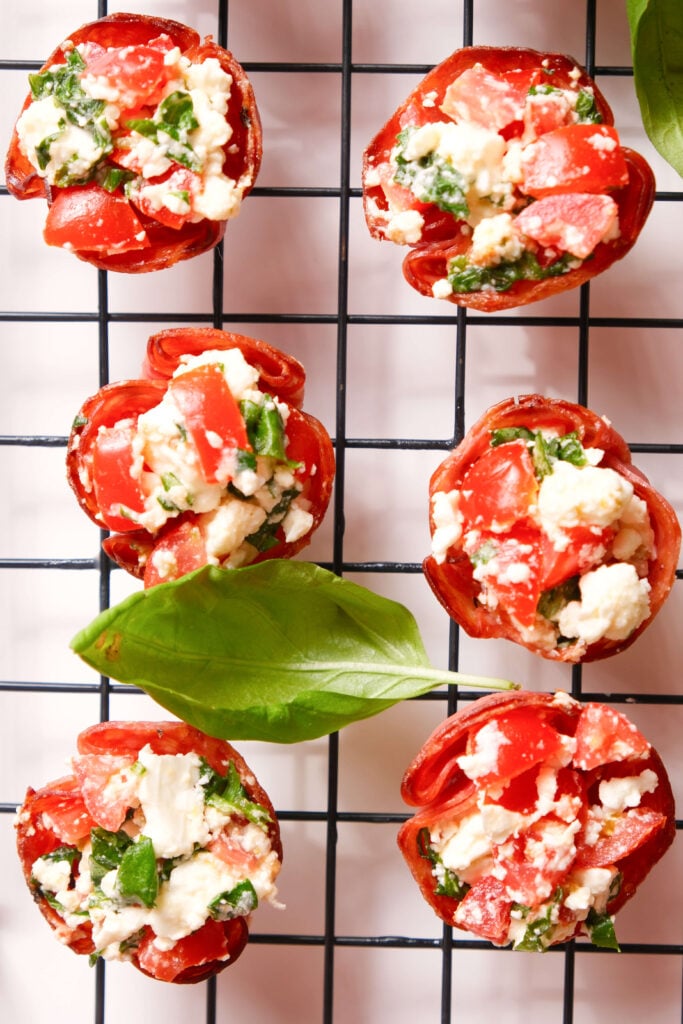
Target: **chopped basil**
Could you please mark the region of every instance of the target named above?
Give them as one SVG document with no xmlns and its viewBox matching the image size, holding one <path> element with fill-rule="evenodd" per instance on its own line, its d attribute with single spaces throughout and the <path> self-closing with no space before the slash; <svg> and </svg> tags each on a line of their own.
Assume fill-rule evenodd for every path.
<svg viewBox="0 0 683 1024">
<path fill-rule="evenodd" d="M 452 870 L 445 867 L 441 858 L 431 843 L 429 829 L 424 827 L 417 833 L 417 845 L 419 854 L 423 859 L 427 859 L 434 867 L 434 875 L 438 882 L 433 894 L 441 895 L 460 900 L 465 896 L 470 887 L 468 883 L 462 882 Z"/>
<path fill-rule="evenodd" d="M 551 621 L 556 619 L 563 608 L 571 601 L 580 601 L 579 576 L 575 576 L 556 587 L 543 592 L 540 597 L 537 608 L 538 613 L 543 617 Z"/>
<path fill-rule="evenodd" d="M 519 439 L 528 442 L 532 455 L 536 476 L 540 479 L 552 473 L 554 461 L 565 461 L 577 466 L 587 465 L 586 454 L 576 431 L 557 437 L 545 437 L 540 430 L 534 432 L 523 426 L 498 429 L 491 431 L 490 444 L 494 447 Z"/>
<path fill-rule="evenodd" d="M 575 268 L 580 262 L 569 253 L 565 253 L 553 262 L 547 265 L 541 266 L 533 252 L 526 250 L 517 260 L 486 266 L 478 266 L 467 262 L 467 258 L 464 254 L 451 259 L 448 266 L 447 279 L 455 293 L 468 293 L 489 290 L 500 292 L 508 291 L 516 282 L 523 280 L 541 280 L 562 275 Z"/>
<path fill-rule="evenodd" d="M 206 761 L 202 760 L 202 768 L 200 778 L 200 782 L 204 789 L 206 803 L 226 813 L 235 812 L 265 830 L 266 826 L 272 820 L 269 812 L 264 806 L 250 800 L 246 790 L 241 781 L 239 773 L 233 762 L 229 763 L 226 775 L 222 776 L 211 767 Z"/>
<path fill-rule="evenodd" d="M 177 91 L 165 98 L 159 106 L 153 119 L 132 119 L 126 123 L 126 127 L 151 140 L 158 145 L 163 146 L 169 158 L 193 171 L 200 171 L 202 167 L 201 161 L 187 139 L 187 134 L 200 126 L 194 112 L 193 101 L 189 93 Z"/>
<path fill-rule="evenodd" d="M 406 159 L 405 154 L 406 147 L 411 137 L 417 130 L 415 126 L 408 126 L 397 137 L 398 146 L 395 151 L 396 171 L 394 177 L 395 182 L 410 189 L 421 202 L 432 203 L 442 210 L 460 218 L 466 218 L 470 212 L 466 199 L 467 181 L 460 171 L 435 152 L 430 152 L 416 159 Z"/>
<path fill-rule="evenodd" d="M 552 900 L 547 906 L 544 915 L 535 919 L 528 923 L 523 935 L 514 945 L 515 950 L 542 952 L 547 949 L 548 943 L 543 937 L 548 937 L 554 926 L 553 913 L 557 904 L 561 902 L 563 895 L 562 889 L 558 888 L 553 895 Z M 514 904 L 513 908 L 520 912 L 523 918 L 527 918 L 530 908 L 521 904 Z"/>
<path fill-rule="evenodd" d="M 258 897 L 255 889 L 250 879 L 246 879 L 238 884 L 234 888 L 219 895 L 209 904 L 208 908 L 211 918 L 221 921 L 225 921 L 240 916 L 246 916 L 256 909 L 258 905 Z"/>
<path fill-rule="evenodd" d="M 54 850 L 40 857 L 41 860 L 57 862 L 64 860 L 68 861 L 72 866 L 80 861 L 81 853 L 76 846 L 61 845 Z"/>
<path fill-rule="evenodd" d="M 266 394 L 260 402 L 245 400 L 240 401 L 240 410 L 246 425 L 248 439 L 255 453 L 259 455 L 272 457 L 287 464 L 291 468 L 295 468 L 300 464 L 287 459 L 285 448 L 285 431 L 284 422 L 277 406 L 272 397 Z"/>
<path fill-rule="evenodd" d="M 141 835 L 138 839 L 127 846 L 123 853 L 118 871 L 117 882 L 117 890 L 124 900 L 150 908 L 155 905 L 159 886 L 156 859 L 152 841 L 148 836 Z"/>
<path fill-rule="evenodd" d="M 245 449 L 236 449 L 236 470 L 238 473 L 248 470 L 255 471 L 257 467 L 256 457 L 253 451 Z M 237 492 L 237 496 L 245 497 L 240 492 Z M 235 492 L 238 489 L 234 488 Z"/>
<path fill-rule="evenodd" d="M 270 511 L 267 518 L 261 526 L 258 531 L 246 537 L 246 541 L 260 552 L 264 552 L 275 546 L 278 542 L 276 535 L 282 521 L 289 509 L 293 500 L 298 496 L 299 492 L 298 488 L 291 488 L 283 491 L 278 502 Z"/>
<path fill-rule="evenodd" d="M 93 884 L 97 885 L 108 872 L 118 868 L 126 849 L 133 843 L 132 838 L 124 831 L 112 832 L 96 826 L 91 831 L 91 843 L 90 868 Z"/>
<path fill-rule="evenodd" d="M 579 119 L 579 123 L 602 123 L 603 119 L 596 106 L 594 94 L 590 90 L 582 89 L 578 94 L 575 106 L 575 110 Z"/>
<path fill-rule="evenodd" d="M 100 169 L 96 176 L 101 187 L 107 191 L 112 193 L 122 186 L 127 184 L 135 178 L 135 174 L 128 170 L 111 165 L 105 164 Z"/>
<path fill-rule="evenodd" d="M 597 912 L 592 907 L 586 920 L 586 924 L 591 942 L 597 947 L 620 951 L 620 947 L 617 940 L 613 919 L 607 914 Z"/>
<path fill-rule="evenodd" d="M 498 552 L 498 547 L 493 541 L 489 539 L 471 554 L 470 560 L 474 566 L 478 566 L 485 565 L 495 557 Z"/>
</svg>

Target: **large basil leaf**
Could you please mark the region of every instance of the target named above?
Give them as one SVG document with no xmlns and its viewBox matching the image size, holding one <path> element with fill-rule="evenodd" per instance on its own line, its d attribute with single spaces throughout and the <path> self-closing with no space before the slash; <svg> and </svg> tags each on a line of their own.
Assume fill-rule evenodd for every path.
<svg viewBox="0 0 683 1024">
<path fill-rule="evenodd" d="M 207 566 L 178 580 L 140 591 L 100 615 L 74 638 L 71 648 L 100 673 L 142 688 L 167 710 L 209 734 L 228 739 L 253 739 L 289 743 L 315 738 L 382 711 L 401 700 L 422 694 L 448 682 L 494 689 L 514 688 L 508 681 L 466 676 L 431 668 L 415 620 L 405 607 L 310 563 L 275 559 L 241 569 L 227 570 Z"/>
<path fill-rule="evenodd" d="M 630 31 L 635 87 L 644 127 L 650 140 L 661 155 L 683 176 L 683 123 L 680 118 L 683 106 L 683 5 L 680 0 L 625 0 Z"/>
</svg>

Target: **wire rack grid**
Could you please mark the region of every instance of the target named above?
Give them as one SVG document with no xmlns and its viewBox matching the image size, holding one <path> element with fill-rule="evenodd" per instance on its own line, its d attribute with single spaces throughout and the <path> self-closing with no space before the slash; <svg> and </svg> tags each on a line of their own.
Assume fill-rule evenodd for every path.
<svg viewBox="0 0 683 1024">
<path fill-rule="evenodd" d="M 400 774 L 437 722 L 481 691 L 450 686 L 322 740 L 287 748 L 247 742 L 242 751 L 275 800 L 286 846 L 281 891 L 286 911 L 259 910 L 246 954 L 217 980 L 183 990 L 135 976 L 124 966 L 85 963 L 59 947 L 32 909 L 15 860 L 12 819 L 26 788 L 59 775 L 79 730 L 99 718 L 165 718 L 144 694 L 91 674 L 68 650 L 69 638 L 98 612 L 136 588 L 99 553 L 100 536 L 76 509 L 62 472 L 67 433 L 76 408 L 104 382 L 137 375 L 146 336 L 159 326 L 192 323 L 227 327 L 263 338 L 301 358 L 308 372 L 306 407 L 325 422 L 334 438 L 338 471 L 331 513 L 304 556 L 404 603 L 414 612 L 433 662 L 443 667 L 514 679 L 535 690 L 565 688 L 580 697 L 623 705 L 660 750 L 680 795 L 683 764 L 679 741 L 683 719 L 678 638 L 683 591 L 679 579 L 663 614 L 632 650 L 603 664 L 575 669 L 550 665 L 501 641 L 474 641 L 459 633 L 429 594 L 420 569 L 428 544 L 426 499 L 429 474 L 487 406 L 516 392 L 539 391 L 576 400 L 607 414 L 627 437 L 637 461 L 678 509 L 683 508 L 680 414 L 683 392 L 679 240 L 683 223 L 681 183 L 644 137 L 635 102 L 625 14 L 620 0 L 595 0 L 569 5 L 483 0 L 435 0 L 427 16 L 403 0 L 301 0 L 288 6 L 273 0 L 149 0 L 126 8 L 182 20 L 231 49 L 252 78 L 264 125 L 264 164 L 257 186 L 217 251 L 177 268 L 137 279 L 95 271 L 42 245 L 40 204 L 18 204 L 0 187 L 0 215 L 4 239 L 0 285 L 0 457 L 6 484 L 0 529 L 0 606 L 5 627 L 0 662 L 2 781 L 0 792 L 4 1019 L 12 1024 L 114 1024 L 159 1021 L 356 1024 L 478 1022 L 580 1024 L 670 1024 L 681 1020 L 682 894 L 681 836 L 619 920 L 621 956 L 575 942 L 545 955 L 503 952 L 443 926 L 424 906 L 395 848 L 395 832 L 407 813 L 399 798 Z M 622 139 L 648 156 L 657 172 L 656 206 L 634 252 L 606 275 L 576 292 L 503 315 L 477 315 L 414 295 L 400 277 L 401 254 L 368 239 L 361 210 L 360 155 L 366 143 L 423 74 L 454 49 L 474 42 L 570 52 L 594 74 L 615 110 Z M 93 0 L 72 0 L 55 8 L 39 0 L 9 0 L 0 12 L 3 137 L 8 138 L 31 72 L 75 26 L 120 8 Z"/>
</svg>

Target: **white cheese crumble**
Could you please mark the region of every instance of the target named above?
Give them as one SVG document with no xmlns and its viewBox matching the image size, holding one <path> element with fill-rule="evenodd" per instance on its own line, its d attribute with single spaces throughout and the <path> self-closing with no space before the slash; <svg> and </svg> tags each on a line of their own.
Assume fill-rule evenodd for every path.
<svg viewBox="0 0 683 1024">
<path fill-rule="evenodd" d="M 629 563 L 617 562 L 599 567 L 584 574 L 579 581 L 581 600 L 569 602 L 560 612 L 557 620 L 560 631 L 564 636 L 578 638 L 588 644 L 594 643 L 603 638 L 615 641 L 627 639 L 650 615 L 650 585 L 647 579 L 640 579 L 634 566 Z"/>
<path fill-rule="evenodd" d="M 563 530 L 581 525 L 610 526 L 623 515 L 633 495 L 633 485 L 614 470 L 589 465 L 577 467 L 566 461 L 558 460 L 553 467 L 553 472 L 543 478 L 538 493 L 538 513 L 540 525 L 551 538 L 559 550 L 568 543 Z"/>
</svg>

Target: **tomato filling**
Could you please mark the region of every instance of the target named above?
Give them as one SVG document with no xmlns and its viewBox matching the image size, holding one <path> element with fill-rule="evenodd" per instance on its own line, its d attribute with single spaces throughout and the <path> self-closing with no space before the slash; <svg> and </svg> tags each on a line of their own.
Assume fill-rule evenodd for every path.
<svg viewBox="0 0 683 1024">
<path fill-rule="evenodd" d="M 95 435 L 88 466 L 96 502 L 102 519 L 109 529 L 125 534 L 145 529 L 153 538 L 144 571 L 147 586 L 176 578 L 207 563 L 236 567 L 250 561 L 283 541 L 293 543 L 309 533 L 315 522 L 302 491 L 316 467 L 288 457 L 287 421 L 293 413 L 289 406 L 258 390 L 259 372 L 248 363 L 238 348 L 188 358 L 170 381 L 161 402 L 141 414 L 101 427 Z"/>
<path fill-rule="evenodd" d="M 431 823 L 418 834 L 418 855 L 430 861 L 435 881 L 434 895 L 451 897 L 452 923 L 498 945 L 513 944 L 515 948 L 540 951 L 577 934 L 589 935 L 595 943 L 616 946 L 609 905 L 617 897 L 622 879 L 622 862 L 659 833 L 666 823 L 666 815 L 647 803 L 660 781 L 649 765 L 650 745 L 625 717 L 603 705 L 587 704 L 565 724 L 523 706 L 504 711 L 467 731 L 466 752 L 455 761 L 474 788 L 454 817 L 435 809 Z M 586 745 L 591 745 L 590 771 L 584 770 Z"/>
<path fill-rule="evenodd" d="M 450 260 L 447 276 L 433 285 L 435 296 L 481 291 L 506 291 L 520 280 L 535 281 L 567 273 L 592 256 L 598 246 L 619 236 L 618 210 L 612 194 L 629 183 L 628 169 L 615 128 L 602 124 L 592 88 L 570 79 L 564 87 L 556 86 L 542 68 L 511 70 L 499 75 L 476 63 L 448 85 L 438 110 L 441 120 L 426 120 L 425 108 L 410 107 L 389 158 L 366 172 L 365 188 L 380 187 L 388 212 L 374 211 L 373 216 L 382 219 L 384 236 L 397 243 L 413 245 L 433 240 L 431 225 L 436 217 L 450 219 L 450 235 L 441 226 L 436 237 L 458 239 L 465 232 L 471 236 L 468 248 Z"/>
<path fill-rule="evenodd" d="M 467 467 L 457 487 L 447 493 L 439 491 L 432 495 L 432 553 L 437 562 L 467 556 L 472 568 L 472 579 L 479 586 L 478 601 L 493 614 L 506 617 L 548 649 L 569 643 L 589 644 L 602 638 L 625 639 L 649 616 L 648 564 L 655 552 L 648 510 L 629 482 L 612 469 L 600 467 L 603 452 L 584 450 L 576 434 L 559 436 L 522 427 L 491 433 L 491 444 Z"/>
</svg>

